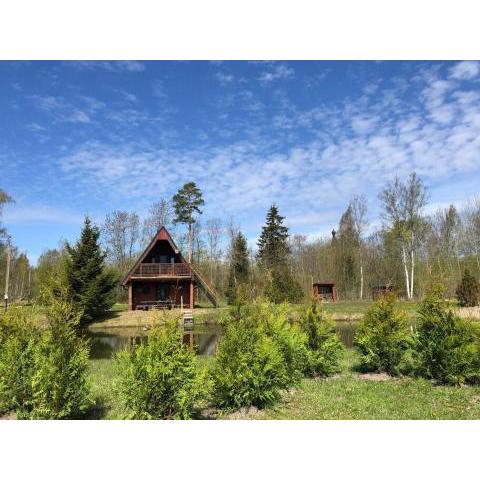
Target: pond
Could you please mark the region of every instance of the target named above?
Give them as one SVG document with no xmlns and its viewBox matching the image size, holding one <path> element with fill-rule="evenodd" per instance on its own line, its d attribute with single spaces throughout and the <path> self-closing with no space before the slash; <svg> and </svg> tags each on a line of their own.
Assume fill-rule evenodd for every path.
<svg viewBox="0 0 480 480">
<path fill-rule="evenodd" d="M 141 327 L 130 328 L 130 327 L 117 328 L 106 328 L 102 330 L 88 331 L 87 336 L 91 342 L 91 359 L 107 359 L 112 357 L 116 351 L 146 342 L 148 338 L 149 330 L 145 330 Z M 183 334 L 183 342 L 187 345 L 199 355 L 204 356 L 209 356 L 215 354 L 216 348 L 222 334 L 222 327 L 214 324 L 207 324 L 203 325 L 196 325 L 192 328 L 186 328 L 180 327 Z M 335 322 L 337 334 L 344 344 L 348 347 L 352 347 L 356 323 L 348 320 L 339 320 Z"/>
</svg>

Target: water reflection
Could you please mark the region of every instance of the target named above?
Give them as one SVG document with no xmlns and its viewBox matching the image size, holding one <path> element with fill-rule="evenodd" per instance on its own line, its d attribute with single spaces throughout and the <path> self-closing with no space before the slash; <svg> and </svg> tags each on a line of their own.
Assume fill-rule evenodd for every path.
<svg viewBox="0 0 480 480">
<path fill-rule="evenodd" d="M 91 358 L 96 359 L 101 359 L 112 358 L 115 352 L 122 349 L 131 348 L 135 345 L 144 344 L 147 342 L 149 331 L 140 328 L 110 328 L 102 330 L 89 331 L 86 335 L 90 338 L 91 344 Z M 193 328 L 181 328 L 184 344 L 188 346 L 199 355 L 209 356 L 215 354 L 217 346 L 222 334 L 222 328 L 218 325 L 209 324 L 197 326 Z M 348 347 L 352 347 L 357 322 L 345 320 L 335 321 L 337 334 L 343 343 Z"/>
</svg>

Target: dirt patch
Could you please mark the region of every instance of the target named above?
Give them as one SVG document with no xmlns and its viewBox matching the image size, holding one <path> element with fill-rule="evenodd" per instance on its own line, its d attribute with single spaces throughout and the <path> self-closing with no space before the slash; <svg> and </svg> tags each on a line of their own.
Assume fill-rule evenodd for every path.
<svg viewBox="0 0 480 480">
<path fill-rule="evenodd" d="M 259 411 L 259 409 L 255 407 L 251 406 L 252 407 L 244 407 L 228 415 L 227 416 L 226 418 L 230 420 L 245 420 L 254 418 L 258 415 Z"/>
<path fill-rule="evenodd" d="M 0 415 L 0 420 L 16 420 L 17 418 L 15 412 L 10 412 L 3 415 Z"/>
<path fill-rule="evenodd" d="M 389 375 L 390 374 L 382 373 L 358 373 L 357 377 L 362 380 L 366 380 L 379 382 L 390 381 L 395 379 L 396 378 Z"/>
<path fill-rule="evenodd" d="M 477 307 L 462 307 L 457 310 L 458 315 L 462 318 L 471 320 L 475 320 L 480 321 L 480 306 L 475 306 Z"/>
</svg>

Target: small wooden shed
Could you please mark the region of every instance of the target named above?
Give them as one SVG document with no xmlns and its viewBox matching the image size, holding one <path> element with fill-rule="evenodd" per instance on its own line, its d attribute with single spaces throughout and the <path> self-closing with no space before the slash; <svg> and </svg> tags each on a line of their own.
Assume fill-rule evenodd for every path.
<svg viewBox="0 0 480 480">
<path fill-rule="evenodd" d="M 336 302 L 337 300 L 336 283 L 332 281 L 326 281 L 320 282 L 313 283 L 313 296 L 315 299 L 319 299 L 323 301 L 327 301 Z"/>
</svg>

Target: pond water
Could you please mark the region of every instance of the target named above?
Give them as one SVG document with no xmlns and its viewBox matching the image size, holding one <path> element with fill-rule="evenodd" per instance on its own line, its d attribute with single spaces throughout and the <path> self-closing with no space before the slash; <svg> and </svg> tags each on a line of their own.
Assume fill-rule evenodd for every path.
<svg viewBox="0 0 480 480">
<path fill-rule="evenodd" d="M 145 330 L 141 327 L 135 328 L 106 328 L 102 330 L 88 331 L 86 336 L 90 339 L 91 345 L 91 359 L 107 359 L 112 357 L 116 351 L 127 348 L 146 342 L 148 338 L 149 330 Z M 192 328 L 186 328 L 180 327 L 183 334 L 183 342 L 199 355 L 206 356 L 214 355 L 218 343 L 222 334 L 222 327 L 214 324 L 206 324 L 204 325 L 196 325 Z M 356 323 L 352 321 L 344 320 L 335 321 L 337 334 L 343 343 L 348 347 L 352 347 Z"/>
</svg>

